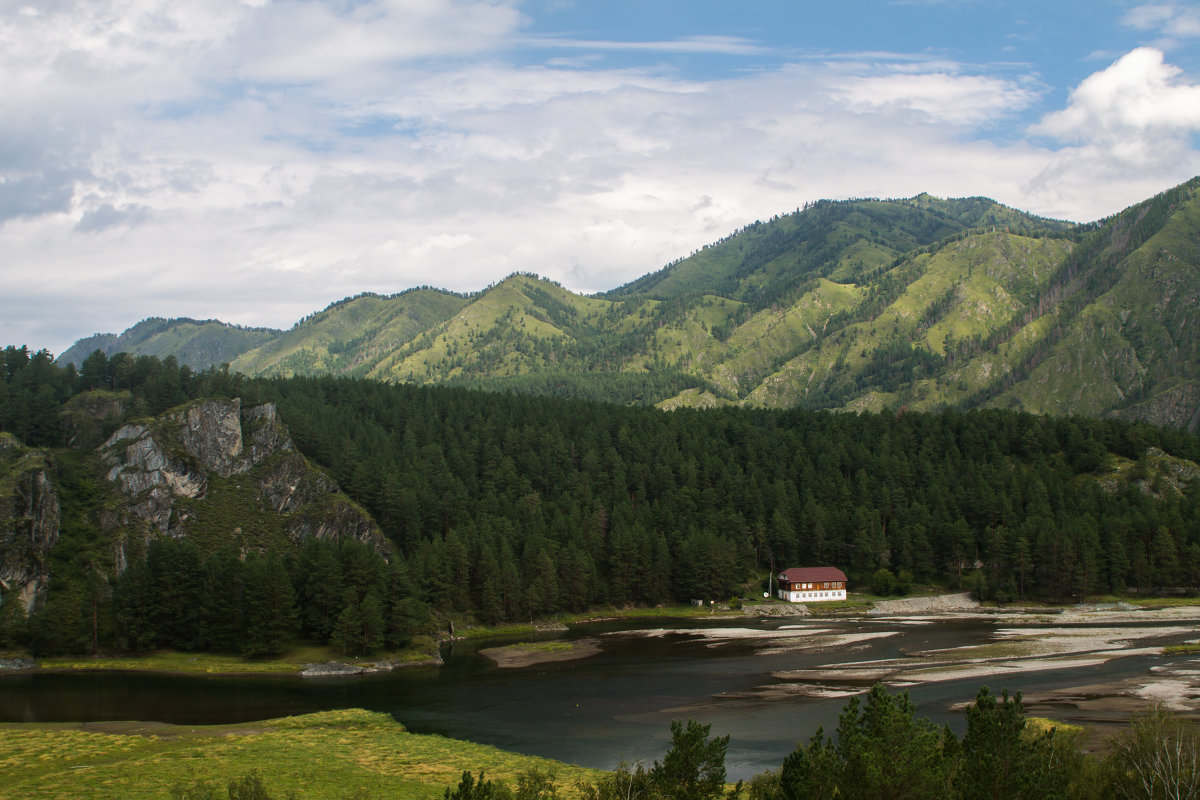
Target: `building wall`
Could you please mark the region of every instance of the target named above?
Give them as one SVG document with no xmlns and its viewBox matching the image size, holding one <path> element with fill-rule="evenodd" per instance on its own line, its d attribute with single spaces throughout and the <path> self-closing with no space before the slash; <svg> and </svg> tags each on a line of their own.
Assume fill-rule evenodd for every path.
<svg viewBox="0 0 1200 800">
<path fill-rule="evenodd" d="M 846 600 L 846 589 L 838 589 L 796 590 L 792 591 L 781 589 L 777 592 L 780 599 L 790 602 L 818 602 Z"/>
</svg>

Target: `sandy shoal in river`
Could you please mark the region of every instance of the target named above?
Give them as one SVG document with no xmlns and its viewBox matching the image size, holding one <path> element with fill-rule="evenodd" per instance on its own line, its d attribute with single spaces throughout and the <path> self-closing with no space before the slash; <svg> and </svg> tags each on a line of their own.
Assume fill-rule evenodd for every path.
<svg viewBox="0 0 1200 800">
<path fill-rule="evenodd" d="M 521 643 L 500 647 L 482 649 L 478 652 L 492 661 L 500 668 L 520 668 L 545 663 L 575 660 L 584 658 L 600 653 L 601 647 L 598 639 L 589 638 L 565 642 Z"/>
</svg>

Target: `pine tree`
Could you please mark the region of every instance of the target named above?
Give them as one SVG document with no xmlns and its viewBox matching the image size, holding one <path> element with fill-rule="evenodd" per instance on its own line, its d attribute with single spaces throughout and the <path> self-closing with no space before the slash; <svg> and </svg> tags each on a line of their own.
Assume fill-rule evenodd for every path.
<svg viewBox="0 0 1200 800">
<path fill-rule="evenodd" d="M 245 586 L 243 605 L 243 617 L 245 621 L 245 638 L 242 644 L 243 655 L 253 658 L 266 658 L 281 655 L 295 630 L 297 621 L 294 593 L 288 574 L 281 560 L 275 557 L 252 556 L 245 563 Z"/>
</svg>

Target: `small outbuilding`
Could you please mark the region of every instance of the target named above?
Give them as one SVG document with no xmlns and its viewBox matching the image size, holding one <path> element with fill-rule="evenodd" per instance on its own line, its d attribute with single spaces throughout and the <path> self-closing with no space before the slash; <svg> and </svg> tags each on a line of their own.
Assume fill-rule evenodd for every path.
<svg viewBox="0 0 1200 800">
<path fill-rule="evenodd" d="M 790 602 L 816 602 L 846 600 L 847 578 L 841 570 L 833 567 L 802 567 L 788 569 L 778 574 L 778 599 Z"/>
</svg>

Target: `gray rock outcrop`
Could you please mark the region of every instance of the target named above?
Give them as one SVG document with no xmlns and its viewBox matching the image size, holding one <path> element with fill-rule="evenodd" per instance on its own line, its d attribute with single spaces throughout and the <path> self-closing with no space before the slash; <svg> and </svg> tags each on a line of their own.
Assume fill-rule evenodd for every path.
<svg viewBox="0 0 1200 800">
<path fill-rule="evenodd" d="M 50 478 L 49 462 L 44 453 L 23 447 L 10 434 L 0 434 L 0 604 L 17 601 L 27 614 L 38 610 L 45 601 L 49 574 L 46 560 L 50 550 L 58 541 L 60 530 L 61 504 L 58 492 Z"/>
<path fill-rule="evenodd" d="M 207 478 L 197 465 L 167 453 L 153 433 L 143 425 L 132 424 L 120 427 L 103 446 L 104 459 L 109 468 L 107 475 L 108 480 L 118 484 L 122 490 L 133 498 L 132 513 L 159 532 L 177 535 L 183 533 L 177 528 L 183 521 L 174 513 L 175 499 L 180 498 L 196 499 L 204 496 L 207 485 Z"/>
<path fill-rule="evenodd" d="M 26 658 L 0 658 L 0 670 L 23 671 L 36 669 L 37 664 L 34 660 Z"/>
<path fill-rule="evenodd" d="M 390 548 L 375 522 L 341 493 L 335 481 L 313 467 L 297 452 L 273 405 L 267 404 L 243 409 L 239 399 L 198 401 L 152 420 L 121 426 L 100 448 L 109 480 L 130 498 L 127 515 L 114 515 L 103 524 L 110 528 L 144 525 L 148 534 L 160 533 L 176 537 L 186 536 L 205 503 L 223 502 L 210 497 L 212 481 L 245 478 L 256 490 L 254 515 L 279 515 L 275 522 L 252 527 L 278 529 L 294 544 L 311 537 L 334 540 L 348 537 L 367 542 L 384 552 Z M 246 520 L 235 520 L 226 532 L 241 538 Z M 244 491 L 244 482 L 237 479 L 234 491 Z M 124 552 L 116 554 L 118 563 L 123 560 Z"/>
<path fill-rule="evenodd" d="M 1115 412 L 1111 415 L 1123 419 L 1144 421 L 1157 426 L 1170 427 L 1182 427 L 1193 433 L 1200 433 L 1200 381 L 1184 381 L 1160 393 L 1154 397 L 1123 410 Z"/>
</svg>

